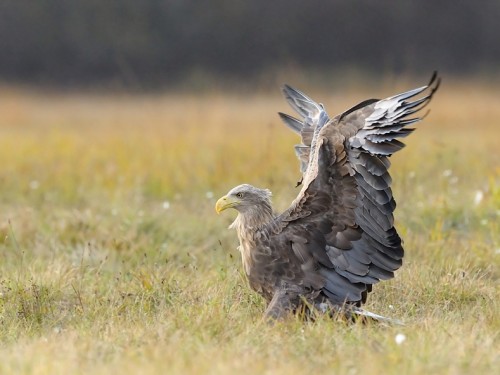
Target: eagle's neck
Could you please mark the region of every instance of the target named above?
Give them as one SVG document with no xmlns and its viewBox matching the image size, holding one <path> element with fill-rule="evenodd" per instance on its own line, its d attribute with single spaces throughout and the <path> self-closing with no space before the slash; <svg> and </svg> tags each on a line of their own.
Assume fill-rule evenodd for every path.
<svg viewBox="0 0 500 375">
<path fill-rule="evenodd" d="M 263 204 L 254 206 L 245 210 L 244 212 L 240 212 L 233 223 L 228 227 L 236 229 L 240 243 L 239 249 L 241 253 L 243 265 L 246 273 L 250 275 L 251 267 L 253 263 L 252 258 L 252 250 L 255 248 L 258 237 L 262 236 L 261 229 L 272 220 L 274 219 L 273 211 L 270 203 L 266 202 Z"/>
</svg>

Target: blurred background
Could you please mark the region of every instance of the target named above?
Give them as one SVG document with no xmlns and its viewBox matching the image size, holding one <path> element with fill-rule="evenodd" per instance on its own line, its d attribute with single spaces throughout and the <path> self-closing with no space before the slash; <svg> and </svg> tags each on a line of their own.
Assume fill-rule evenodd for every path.
<svg viewBox="0 0 500 375">
<path fill-rule="evenodd" d="M 436 0 L 430 1 L 350 0 L 283 0 L 265 1 L 219 0 L 205 1 L 183 0 L 43 0 L 5 0 L 0 3 L 0 81 L 4 83 L 70 87 L 122 88 L 132 90 L 183 88 L 203 89 L 227 85 L 273 85 L 293 75 L 308 75 L 307 80 L 321 85 L 345 77 L 367 80 L 384 78 L 391 75 L 430 75 L 433 70 L 439 70 L 443 76 L 492 78 L 498 76 L 500 56 L 500 2 L 496 0 L 465 1 L 457 0 Z"/>
</svg>

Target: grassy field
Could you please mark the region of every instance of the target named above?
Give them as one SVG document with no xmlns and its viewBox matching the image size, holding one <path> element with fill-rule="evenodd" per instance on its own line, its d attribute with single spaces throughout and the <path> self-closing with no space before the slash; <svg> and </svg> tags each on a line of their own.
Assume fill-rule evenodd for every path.
<svg viewBox="0 0 500 375">
<path fill-rule="evenodd" d="M 113 373 L 152 374 L 176 373 L 189 374 L 303 374 L 310 373 L 383 374 L 494 374 L 500 367 L 500 234 L 500 153 L 499 148 L 500 88 L 446 80 L 431 105 L 432 112 L 407 141 L 407 147 L 393 158 L 394 193 L 398 203 L 396 223 L 405 241 L 406 261 L 394 280 L 376 285 L 366 309 L 404 321 L 406 326 L 350 325 L 325 319 L 312 324 L 292 319 L 272 327 L 261 322 L 264 302 L 248 288 L 241 270 L 235 233 L 226 229 L 235 213 L 214 214 L 215 200 L 236 184 L 246 182 L 272 189 L 277 210 L 284 209 L 298 192 L 293 186 L 299 175 L 292 145 L 298 140 L 279 121 L 276 111 L 289 111 L 279 92 L 254 94 L 230 93 L 131 95 L 44 92 L 12 88 L 0 89 L 0 374 L 104 374 Z M 421 84 L 409 79 L 401 83 L 387 82 L 376 88 L 334 88 L 330 92 L 305 86 L 304 90 L 323 102 L 332 115 L 368 97 L 387 96 Z"/>
</svg>

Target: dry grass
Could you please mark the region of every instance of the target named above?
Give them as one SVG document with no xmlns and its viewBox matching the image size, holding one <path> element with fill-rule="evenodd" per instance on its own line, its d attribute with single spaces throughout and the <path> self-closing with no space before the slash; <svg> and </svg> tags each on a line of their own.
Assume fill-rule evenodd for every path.
<svg viewBox="0 0 500 375">
<path fill-rule="evenodd" d="M 270 328 L 261 322 L 262 300 L 247 288 L 241 272 L 235 234 L 225 229 L 233 215 L 214 216 L 214 200 L 235 184 L 245 182 L 272 188 L 277 208 L 284 209 L 297 192 L 292 186 L 298 175 L 298 166 L 291 147 L 297 139 L 280 124 L 275 111 L 288 110 L 278 93 L 253 95 L 214 93 L 201 95 L 108 95 L 44 93 L 10 89 L 0 90 L 0 236 L 0 374 L 210 373 L 294 373 L 404 374 L 444 374 L 493 373 L 500 366 L 499 267 L 500 163 L 498 119 L 500 115 L 500 92 L 497 88 L 447 81 L 431 105 L 432 113 L 407 142 L 408 147 L 393 158 L 394 191 L 399 204 L 395 215 L 407 249 L 406 263 L 394 280 L 377 285 L 367 307 L 372 311 L 406 321 L 406 327 L 350 326 L 326 320 L 310 324 L 291 320 Z M 332 114 L 373 95 L 386 96 L 415 85 L 409 82 L 400 87 L 387 83 L 379 90 L 359 88 L 327 93 L 310 87 L 308 93 L 324 102 Z M 406 340 L 398 345 L 395 335 L 404 333 Z"/>
</svg>

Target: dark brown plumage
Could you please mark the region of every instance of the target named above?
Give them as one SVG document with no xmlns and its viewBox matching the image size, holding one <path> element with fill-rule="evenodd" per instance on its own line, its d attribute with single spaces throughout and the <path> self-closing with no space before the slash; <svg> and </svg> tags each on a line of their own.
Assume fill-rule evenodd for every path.
<svg viewBox="0 0 500 375">
<path fill-rule="evenodd" d="M 435 73 L 428 85 L 382 100 L 368 100 L 335 117 L 330 119 L 323 107 L 295 89 L 285 85 L 283 91 L 287 100 L 300 116 L 301 120 L 279 113 L 285 124 L 301 136 L 303 143 L 295 147 L 302 173 L 302 189 L 289 208 L 280 215 L 275 215 L 272 210 L 269 191 L 248 185 L 238 185 L 216 203 L 217 212 L 234 207 L 239 213 L 231 227 L 237 229 L 244 268 L 251 287 L 265 297 L 269 304 L 265 315 L 269 317 L 279 318 L 292 311 L 313 306 L 321 310 L 350 306 L 349 311 L 370 316 L 356 308 L 366 301 L 367 294 L 378 281 L 392 278 L 395 271 L 401 266 L 404 253 L 401 240 L 394 226 L 393 212 L 396 205 L 392 195 L 388 157 L 405 145 L 396 139 L 410 134 L 414 129 L 406 127 L 422 119 L 412 115 L 426 106 L 439 86 L 440 81 Z"/>
</svg>

